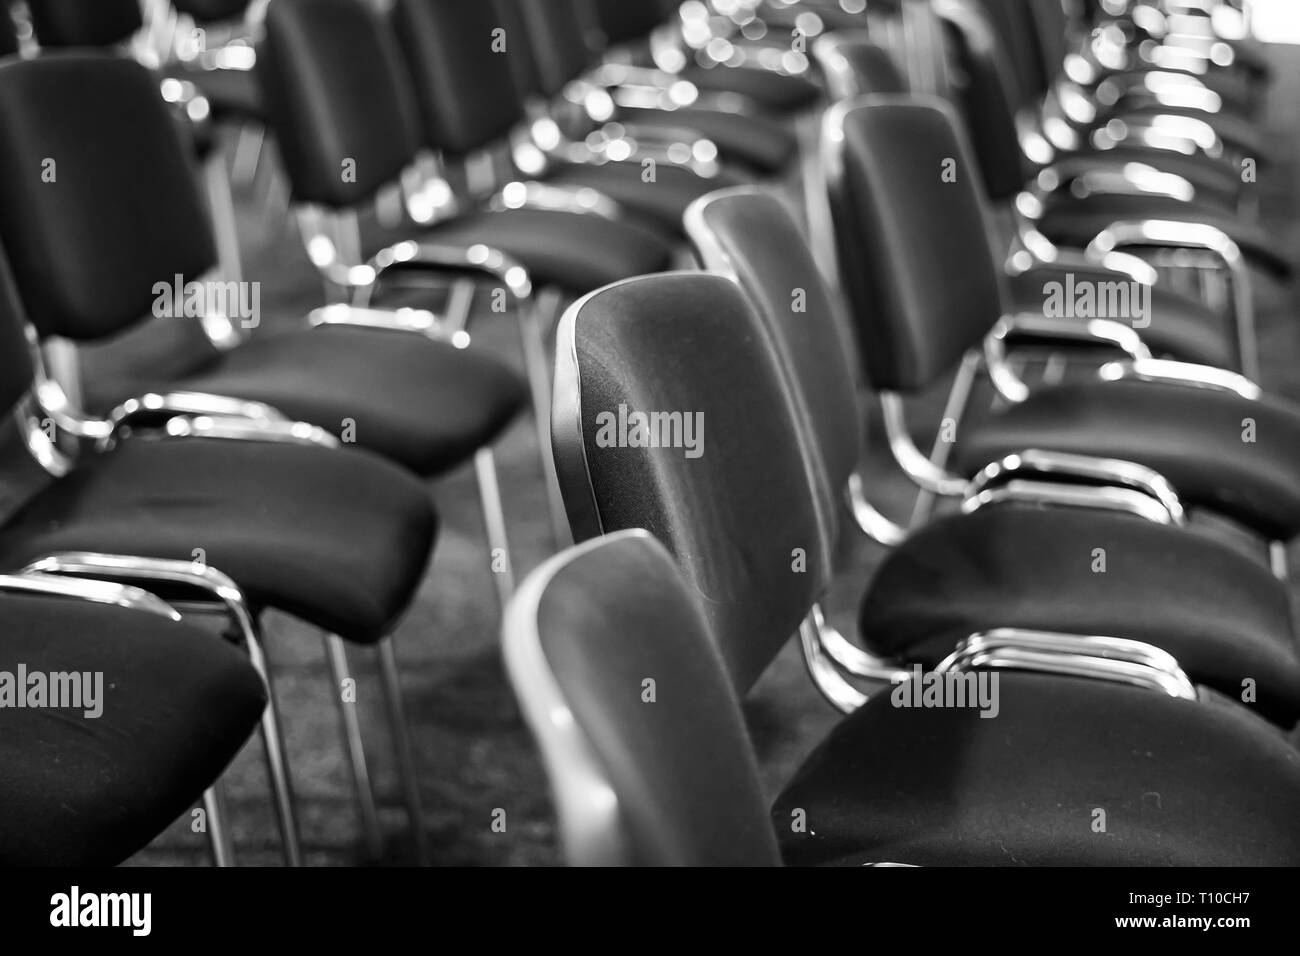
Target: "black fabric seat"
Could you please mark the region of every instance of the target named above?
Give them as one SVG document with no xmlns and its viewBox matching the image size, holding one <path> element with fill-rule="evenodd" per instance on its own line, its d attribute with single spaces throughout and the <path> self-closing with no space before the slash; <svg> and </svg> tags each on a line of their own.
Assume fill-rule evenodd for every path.
<svg viewBox="0 0 1300 956">
<path fill-rule="evenodd" d="M 150 440 L 134 437 L 105 454 L 90 456 L 65 477 L 32 497 L 0 530 L 0 566 L 20 566 L 49 552 L 86 550 L 190 561 L 201 548 L 204 562 L 233 578 L 256 604 L 277 607 L 323 629 L 355 641 L 378 641 L 391 629 L 413 595 L 427 564 L 437 524 L 426 488 L 408 472 L 360 449 L 328 450 L 303 445 L 204 439 Z"/>
<path fill-rule="evenodd" d="M 1184 361 L 1222 368 L 1237 368 L 1240 364 L 1236 339 L 1230 333 L 1222 317 L 1202 302 L 1158 285 L 1150 288 L 1150 324 L 1137 330 L 1144 343 L 1157 355 L 1169 356 Z M 1066 272 L 1074 273 L 1076 280 L 1086 277 L 1104 282 L 1124 278 L 1113 273 L 1094 273 L 1073 268 L 1065 269 L 1045 266 L 1032 268 L 1010 279 L 1010 295 L 1013 311 L 1040 313 L 1045 300 L 1045 286 L 1052 282 L 1063 282 Z"/>
<path fill-rule="evenodd" d="M 1248 707 L 1287 727 L 1300 715 L 1300 658 L 1286 593 L 1264 564 L 1202 534 L 1117 513 L 1005 504 L 965 515 L 942 518 L 917 531 L 889 552 L 873 577 L 860 609 L 860 634 L 865 644 L 876 653 L 934 666 L 964 637 L 1001 626 L 1126 638 L 1152 644 L 1170 652 L 1188 673 L 1228 695 L 1240 698 L 1246 678 L 1255 682 L 1257 693 Z"/>
<path fill-rule="evenodd" d="M 661 128 L 684 128 L 695 131 L 713 142 L 724 157 L 749 167 L 759 173 L 772 174 L 784 169 L 793 159 L 798 147 L 798 141 L 793 131 L 776 120 L 746 113 L 732 113 L 688 107 L 670 111 L 647 110 L 631 108 L 620 111 L 620 117 L 631 124 Z"/>
<path fill-rule="evenodd" d="M 1185 386 L 1127 380 L 1101 383 L 1068 383 L 1035 391 L 1027 401 L 964 427 L 955 450 L 957 467 L 967 475 L 1008 454 L 1030 448 L 1073 452 L 1140 462 L 1165 475 L 1187 503 L 1213 508 L 1279 540 L 1288 540 L 1300 531 L 1300 412 L 1288 404 L 1270 397 L 1248 402 L 1234 394 Z M 1253 442 L 1242 439 L 1252 429 L 1246 419 L 1254 420 Z"/>
<path fill-rule="evenodd" d="M 546 177 L 546 182 L 575 187 L 587 186 L 640 214 L 650 217 L 667 231 L 680 232 L 683 212 L 694 200 L 716 189 L 738 184 L 740 179 L 726 170 L 711 178 L 700 177 L 688 170 L 660 164 L 656 169 L 654 182 L 645 182 L 640 164 L 608 163 L 600 166 L 584 165 L 561 166 Z"/>
<path fill-rule="evenodd" d="M 1230 866 L 1294 865 L 1300 854 L 1300 754 L 1281 734 L 1239 706 L 1215 697 L 1205 701 L 1174 700 L 1151 691 L 1082 679 L 1001 672 L 998 716 L 990 720 L 967 708 L 898 708 L 884 690 L 834 729 L 808 759 L 774 804 L 773 815 L 786 864 L 805 865 L 867 860 L 929 865 L 1047 866 L 1052 865 Z M 807 833 L 793 833 L 790 823 L 795 808 L 806 812 Z M 1105 812 L 1105 832 L 1094 831 L 1097 809 Z"/>
<path fill-rule="evenodd" d="M 781 74 L 763 69 L 718 67 L 708 68 L 691 64 L 678 75 L 703 91 L 720 93 L 734 92 L 744 96 L 773 112 L 791 112 L 808 107 L 816 102 L 821 91 L 815 83 L 803 77 Z"/>
<path fill-rule="evenodd" d="M 673 255 L 672 243 L 654 228 L 625 220 L 614 222 L 598 216 L 526 208 L 494 212 L 471 213 L 419 232 L 419 239 L 468 246 L 480 242 L 517 258 L 529 271 L 534 283 L 555 284 L 570 290 L 588 290 L 636 274 L 660 270 L 668 265 Z"/>
<path fill-rule="evenodd" d="M 0 807 L 0 866 L 113 866 L 143 847 L 182 813 L 217 779 L 256 727 L 266 702 L 265 687 L 241 650 L 203 630 L 140 611 L 51 597 L 7 594 L 0 598 L 0 669 L 12 673 L 22 663 L 31 671 L 103 673 L 102 714 L 86 720 L 80 712 L 46 708 L 0 708 Z"/>
<path fill-rule="evenodd" d="M 513 369 L 484 354 L 403 332 L 386 333 L 360 327 L 326 326 L 294 332 L 255 336 L 242 347 L 219 355 L 210 366 L 184 378 L 149 384 L 149 390 L 189 390 L 265 402 L 290 417 L 314 422 L 341 436 L 351 430 L 360 444 L 425 476 L 435 476 L 469 459 L 477 449 L 489 446 L 523 410 L 529 400 L 526 384 Z"/>
<path fill-rule="evenodd" d="M 1236 242 L 1244 254 L 1282 280 L 1289 278 L 1292 272 L 1290 264 L 1280 251 L 1278 241 L 1261 227 L 1241 220 L 1217 207 L 1200 203 L 1189 203 L 1167 197 L 1094 194 L 1085 198 L 1067 197 L 1052 199 L 1037 226 L 1043 234 L 1059 245 L 1084 248 L 1101 232 L 1116 221 L 1153 219 L 1206 224 L 1220 229 Z"/>
</svg>

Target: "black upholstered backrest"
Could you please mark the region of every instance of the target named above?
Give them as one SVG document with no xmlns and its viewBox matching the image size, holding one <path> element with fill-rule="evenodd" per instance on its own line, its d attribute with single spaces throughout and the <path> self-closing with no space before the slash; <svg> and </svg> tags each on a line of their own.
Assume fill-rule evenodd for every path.
<svg viewBox="0 0 1300 956">
<path fill-rule="evenodd" d="M 200 24 L 235 20 L 243 17 L 250 5 L 251 0 L 172 0 L 172 4 L 179 12 L 187 15 Z"/>
<path fill-rule="evenodd" d="M 1071 31 L 1071 22 L 1064 5 L 1065 0 L 1018 0 L 1028 6 L 1038 40 L 1038 47 L 1044 74 L 1050 84 L 1063 68 L 1064 61 L 1069 51 L 1069 39 Z"/>
<path fill-rule="evenodd" d="M 1040 100 L 1047 87 L 1048 77 L 1044 72 L 1037 26 L 1029 7 L 1028 0 L 975 0 L 978 6 L 1000 39 L 1005 62 L 1015 78 L 1019 97 L 1014 105 L 1018 108 Z"/>
<path fill-rule="evenodd" d="M 268 112 L 295 196 L 301 201 L 341 208 L 371 200 L 380 188 L 396 179 L 418 152 L 416 111 L 398 43 L 387 20 L 361 0 L 275 0 L 269 7 L 256 65 Z"/>
<path fill-rule="evenodd" d="M 397 0 L 392 14 L 404 52 L 421 118 L 425 144 L 453 155 L 464 155 L 502 138 L 523 119 L 522 101 L 507 59 L 516 55 L 513 46 L 527 46 L 527 36 L 513 35 L 487 0 Z"/>
<path fill-rule="evenodd" d="M 589 44 L 588 32 L 593 26 L 580 0 L 497 0 L 506 12 L 506 17 L 524 26 L 531 47 L 535 70 L 534 85 L 527 90 L 549 99 L 561 93 L 566 85 L 587 71 L 595 58 Z"/>
<path fill-rule="evenodd" d="M 26 318 L 6 256 L 0 251 L 0 413 L 9 412 L 33 383 L 34 369 L 24 329 Z"/>
<path fill-rule="evenodd" d="M 826 77 L 827 88 L 835 101 L 874 93 L 883 94 L 895 94 L 908 92 L 908 83 L 889 51 L 869 39 L 865 30 L 846 33 L 830 33 L 818 38 L 814 45 L 814 54 Z"/>
<path fill-rule="evenodd" d="M 1020 95 L 1014 69 L 1008 63 L 1004 41 L 982 10 L 969 2 L 945 6 L 946 35 L 962 78 L 958 92 L 960 109 L 983 174 L 985 193 L 994 202 L 1010 199 L 1019 192 L 1033 171 L 1021 147 L 1015 120 Z"/>
<path fill-rule="evenodd" d="M 790 637 L 827 583 L 830 539 L 814 493 L 815 467 L 801 454 L 794 411 L 785 392 L 774 351 L 739 287 L 726 278 L 698 272 L 632 278 L 590 294 L 568 310 L 559 325 L 552 435 L 561 485 L 576 540 L 627 528 L 646 528 L 669 547 L 702 606 L 734 686 L 743 694 Z M 643 432 L 633 416 L 661 413 L 658 423 Z M 665 413 L 681 413 L 682 426 L 670 431 Z"/>
<path fill-rule="evenodd" d="M 753 306 L 756 317 L 763 322 L 789 375 L 787 380 L 806 435 L 812 440 L 811 454 L 817 455 L 825 469 L 828 507 L 832 509 L 860 458 L 862 430 L 852 363 L 857 349 L 792 211 L 777 194 L 750 185 L 717 191 L 696 201 L 685 213 L 686 229 L 706 269 L 736 278 Z"/>
<path fill-rule="evenodd" d="M 1003 312 L 1003 280 L 988 232 L 978 190 L 979 172 L 950 107 L 933 97 L 872 96 L 836 106 L 827 117 L 828 178 L 842 281 L 870 380 L 876 389 L 907 392 L 923 389 L 958 363 L 965 352 L 979 344 Z"/>
<path fill-rule="evenodd" d="M 156 77 L 133 60 L 102 54 L 71 52 L 0 63 L 0 235 L 10 252 L 16 279 L 31 320 L 42 333 L 86 340 L 111 334 L 145 317 L 159 296 L 154 287 L 161 282 L 173 287 L 176 274 L 192 280 L 216 265 L 216 254 L 192 156 L 169 106 L 162 99 Z"/>
<path fill-rule="evenodd" d="M 637 42 L 648 38 L 655 29 L 668 21 L 677 5 L 673 0 L 591 0 L 591 6 L 595 13 L 597 22 L 606 42 L 612 45 Z"/>
<path fill-rule="evenodd" d="M 88 47 L 110 46 L 128 41 L 144 25 L 139 0 L 27 0 L 35 35 L 41 46 L 47 48 Z"/>
<path fill-rule="evenodd" d="M 627 531 L 588 542 L 552 558 L 524 581 L 505 616 L 504 647 L 511 682 L 540 746 L 553 789 L 567 860 L 574 865 L 779 866 L 779 857 L 739 705 L 695 599 L 662 545 L 644 531 Z"/>
<path fill-rule="evenodd" d="M 9 10 L 0 10 L 0 57 L 13 56 L 19 52 L 19 44 L 16 25 Z"/>
</svg>

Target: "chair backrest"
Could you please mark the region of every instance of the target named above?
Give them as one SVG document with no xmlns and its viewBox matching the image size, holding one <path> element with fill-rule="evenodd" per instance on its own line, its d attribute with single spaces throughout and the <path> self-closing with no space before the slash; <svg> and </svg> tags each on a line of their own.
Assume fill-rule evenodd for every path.
<svg viewBox="0 0 1300 956">
<path fill-rule="evenodd" d="M 454 156 L 467 154 L 500 140 L 524 119 L 522 98 L 508 66 L 510 59 L 525 53 L 514 48 L 528 46 L 527 35 L 513 35 L 486 0 L 396 0 L 392 15 L 412 79 L 426 146 Z"/>
<path fill-rule="evenodd" d="M 192 154 L 153 74 L 132 60 L 104 54 L 71 52 L 0 63 L 0 236 L 10 251 L 15 277 L 33 324 L 42 334 L 88 339 L 111 335 L 147 316 L 158 298 L 157 283 L 173 288 L 175 275 L 194 280 L 216 264 L 216 254 Z"/>
<path fill-rule="evenodd" d="M 1050 75 L 1045 72 L 1037 25 L 1029 6 L 1029 0 L 973 0 L 995 30 L 1004 52 L 1004 61 L 1015 77 L 1020 98 L 1015 103 L 1017 109 L 1040 99 L 1047 89 Z"/>
<path fill-rule="evenodd" d="M 661 544 L 644 531 L 632 530 L 589 541 L 550 559 L 523 582 L 507 611 L 504 624 L 504 650 L 510 679 L 541 750 L 554 793 L 566 858 L 574 865 L 780 866 L 773 828 L 762 796 L 755 760 L 737 700 L 694 597 Z"/>
<path fill-rule="evenodd" d="M 842 283 L 873 388 L 907 393 L 922 390 L 953 368 L 968 350 L 978 345 L 1003 313 L 1005 279 L 992 245 L 979 190 L 980 172 L 949 105 L 933 97 L 871 96 L 834 106 L 826 118 L 828 180 Z"/>
<path fill-rule="evenodd" d="M 671 0 L 592 0 L 591 5 L 597 22 L 606 42 L 611 45 L 634 43 L 648 39 L 650 34 L 669 20 L 678 4 Z"/>
<path fill-rule="evenodd" d="M 511 36 L 521 34 L 526 37 L 531 50 L 528 64 L 522 61 L 516 76 L 526 94 L 537 95 L 549 100 L 559 95 L 569 83 L 583 75 L 591 66 L 595 58 L 589 42 L 589 32 L 593 25 L 580 0 L 546 0 L 545 4 L 530 0 L 496 0 L 502 21 Z"/>
<path fill-rule="evenodd" d="M 1038 41 L 1038 48 L 1044 75 L 1050 84 L 1063 68 L 1064 62 L 1070 49 L 1070 40 L 1073 30 L 1071 20 L 1065 6 L 1065 0 L 1019 0 L 1027 5 Z"/>
<path fill-rule="evenodd" d="M 383 187 L 397 180 L 403 169 L 412 163 L 419 149 L 417 112 L 402 63 L 400 47 L 387 20 L 361 0 L 276 0 L 268 7 L 264 37 L 257 51 L 256 69 L 263 89 L 268 114 L 296 199 L 336 209 L 351 207 L 373 199 Z"/>
<path fill-rule="evenodd" d="M 826 508 L 832 512 L 859 460 L 863 430 L 851 357 L 857 353 L 855 343 L 789 206 L 775 192 L 752 186 L 738 186 L 714 192 L 694 202 L 685 213 L 686 230 L 705 268 L 736 280 L 747 295 L 782 360 L 781 366 L 805 435 L 812 441 L 806 450 L 825 470 Z"/>
<path fill-rule="evenodd" d="M 250 5 L 251 0 L 172 0 L 172 4 L 178 12 L 190 16 L 195 22 L 200 24 L 225 22 L 242 18 Z"/>
<path fill-rule="evenodd" d="M 833 100 L 842 100 L 870 94 L 897 94 L 909 92 L 908 82 L 888 50 L 870 40 L 865 30 L 845 33 L 830 33 L 818 38 L 813 47 L 814 54 L 826 78 L 827 88 Z"/>
<path fill-rule="evenodd" d="M 833 531 L 817 504 L 815 467 L 801 452 L 795 416 L 770 342 L 737 284 L 725 278 L 697 272 L 638 277 L 608 286 L 581 299 L 565 313 L 558 330 L 552 438 L 561 487 L 576 540 L 630 528 L 646 528 L 669 547 L 703 608 L 733 684 L 743 694 L 788 640 L 828 582 Z"/>
<path fill-rule="evenodd" d="M 94 47 L 110 46 L 126 42 L 143 27 L 143 18 L 139 0 L 27 0 L 34 32 L 40 45 L 45 48 Z"/>
</svg>

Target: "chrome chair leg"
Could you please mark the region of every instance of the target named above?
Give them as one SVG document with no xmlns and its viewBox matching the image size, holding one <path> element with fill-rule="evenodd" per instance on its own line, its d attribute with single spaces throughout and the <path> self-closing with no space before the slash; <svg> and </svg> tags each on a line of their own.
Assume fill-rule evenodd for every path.
<svg viewBox="0 0 1300 956">
<path fill-rule="evenodd" d="M 546 344 L 546 331 L 554 316 L 559 301 L 550 290 L 545 290 L 529 303 L 521 303 L 516 310 L 518 319 L 528 380 L 531 388 L 535 422 L 554 543 L 557 552 L 570 542 L 569 528 L 556 473 L 550 433 L 550 415 L 551 393 L 550 366 Z"/>
<path fill-rule="evenodd" d="M 513 561 L 510 549 L 494 454 L 491 448 L 485 447 L 476 451 L 474 463 L 483 519 L 490 557 L 489 569 L 503 614 L 507 604 L 514 591 Z M 504 558 L 505 565 L 501 571 L 497 569 L 498 554 Z"/>
<path fill-rule="evenodd" d="M 301 852 L 291 785 L 281 725 L 275 700 L 272 678 L 259 640 L 249 631 L 245 636 L 250 662 L 263 678 L 268 691 L 268 702 L 261 719 L 261 731 L 266 762 L 282 840 L 285 864 L 290 867 L 302 866 Z"/>
<path fill-rule="evenodd" d="M 381 679 L 386 697 L 394 746 L 398 760 L 399 773 L 416 848 L 416 863 L 422 866 L 428 864 L 422 807 L 409 726 L 406 718 L 392 636 L 379 641 L 378 648 Z"/>
<path fill-rule="evenodd" d="M 220 149 L 214 149 L 213 154 L 204 165 L 204 176 L 218 254 L 219 266 L 224 281 L 239 282 L 243 280 L 243 273 L 237 224 L 229 174 L 227 170 L 225 157 Z"/>
<path fill-rule="evenodd" d="M 335 634 L 324 634 L 324 641 L 332 686 L 332 692 L 337 704 L 344 732 L 344 741 L 349 760 L 362 836 L 370 858 L 376 860 L 383 856 L 384 846 L 355 703 L 344 700 L 341 691 L 343 683 L 350 675 L 344 642 Z"/>
<path fill-rule="evenodd" d="M 213 786 L 204 791 L 203 801 L 206 818 L 206 828 L 213 865 L 222 868 L 234 866 L 234 855 L 232 838 L 228 828 L 228 817 L 222 781 L 218 780 Z"/>
<path fill-rule="evenodd" d="M 1284 582 L 1289 579 L 1289 562 L 1286 543 L 1281 541 L 1274 541 L 1269 544 L 1270 567 L 1275 577 Z"/>
</svg>

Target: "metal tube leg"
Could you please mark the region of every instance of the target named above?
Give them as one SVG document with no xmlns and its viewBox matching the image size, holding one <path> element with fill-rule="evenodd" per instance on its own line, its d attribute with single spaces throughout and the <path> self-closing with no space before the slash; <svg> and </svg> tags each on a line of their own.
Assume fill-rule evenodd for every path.
<svg viewBox="0 0 1300 956">
<path fill-rule="evenodd" d="M 251 634 L 245 634 L 250 662 L 262 677 L 268 689 L 268 702 L 261 719 L 261 732 L 267 766 L 281 834 L 286 866 L 297 867 L 302 865 L 299 839 L 287 760 L 271 677 L 260 642 Z"/>
<path fill-rule="evenodd" d="M 476 452 L 474 463 L 486 535 L 490 553 L 490 570 L 501 608 L 503 612 L 514 590 L 514 579 L 511 553 L 507 537 L 507 531 L 493 451 L 485 447 Z"/>
<path fill-rule="evenodd" d="M 332 691 L 338 706 L 344 732 L 344 739 L 353 781 L 360 825 L 366 849 L 372 859 L 379 859 L 383 855 L 384 846 L 355 703 L 343 699 L 342 684 L 350 675 L 344 642 L 335 634 L 324 634 L 324 641 L 332 684 Z"/>
<path fill-rule="evenodd" d="M 527 308 L 527 303 L 521 303 L 517 310 L 524 356 L 532 397 L 536 428 L 555 550 L 565 547 L 571 539 L 562 497 L 559 490 L 550 435 L 551 382 L 545 339 L 545 326 L 553 309 L 543 307 L 539 301 L 533 308 Z"/>
<path fill-rule="evenodd" d="M 232 164 L 232 181 L 243 188 L 250 186 L 255 180 L 259 165 L 266 133 L 264 127 L 259 124 L 246 122 L 240 124 Z"/>
<path fill-rule="evenodd" d="M 234 206 L 229 175 L 226 169 L 224 157 L 220 150 L 215 150 L 205 165 L 204 174 L 222 278 L 233 283 L 242 281 L 242 265 Z"/>
<path fill-rule="evenodd" d="M 1286 542 L 1281 541 L 1274 541 L 1269 544 L 1270 556 L 1270 566 L 1275 577 L 1282 581 L 1287 581 L 1289 577 L 1289 565 Z"/>
<path fill-rule="evenodd" d="M 234 865 L 233 843 L 227 824 L 228 817 L 222 784 L 219 779 L 213 786 L 203 792 L 203 801 L 206 818 L 207 833 L 214 867 L 230 867 Z"/>
<path fill-rule="evenodd" d="M 957 372 L 943 411 L 943 419 L 940 425 L 940 433 L 931 449 L 930 460 L 939 467 L 945 466 L 951 454 L 953 443 L 942 440 L 943 421 L 951 420 L 959 426 L 974 385 L 979 367 L 978 355 L 968 354 Z M 928 521 L 933 511 L 936 496 L 931 491 L 921 490 L 917 496 L 909 524 L 912 529 L 918 528 Z"/>
<path fill-rule="evenodd" d="M 416 865 L 427 865 L 428 861 L 418 777 L 416 772 L 409 728 L 405 715 L 399 675 L 392 638 L 388 637 L 378 643 L 381 680 L 383 684 L 388 707 L 389 717 L 404 796 L 416 846 Z"/>
</svg>

